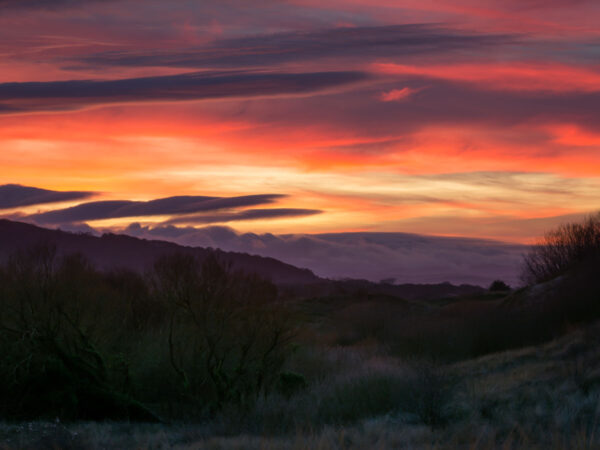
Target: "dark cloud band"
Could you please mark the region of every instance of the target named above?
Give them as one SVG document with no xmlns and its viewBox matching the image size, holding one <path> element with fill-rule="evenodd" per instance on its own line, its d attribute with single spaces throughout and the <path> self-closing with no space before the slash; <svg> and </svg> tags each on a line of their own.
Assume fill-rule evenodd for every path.
<svg viewBox="0 0 600 450">
<path fill-rule="evenodd" d="M 71 109 L 100 104 L 152 101 L 177 101 L 290 94 L 301 94 L 353 83 L 367 79 L 367 75 L 361 72 L 349 71 L 329 72 L 295 73 L 221 72 L 199 72 L 168 76 L 161 76 L 102 81 L 80 80 L 46 82 L 0 83 L 0 111 L 13 109 L 25 111 Z"/>
<path fill-rule="evenodd" d="M 0 0 L 0 10 L 4 9 L 7 10 L 13 9 L 18 10 L 57 10 L 83 6 L 90 3 L 108 3 L 115 0 Z"/>
<path fill-rule="evenodd" d="M 72 191 L 54 191 L 12 184 L 8 184 L 0 186 L 0 209 L 6 209 L 27 206 L 60 202 L 65 201 L 78 200 L 88 198 L 95 194 L 92 192 Z"/>
<path fill-rule="evenodd" d="M 273 208 L 271 209 L 252 209 L 238 212 L 201 215 L 178 217 L 165 222 L 163 225 L 184 224 L 198 224 L 221 223 L 240 221 L 283 218 L 290 217 L 298 217 L 314 215 L 322 213 L 322 211 L 313 209 L 287 208 Z"/>
<path fill-rule="evenodd" d="M 181 50 L 159 51 L 112 51 L 79 58 L 78 62 L 93 66 L 157 66 L 168 67 L 215 68 L 257 67 L 292 61 L 308 60 L 330 57 L 336 58 L 347 57 L 373 58 L 445 53 L 452 50 L 486 48 L 515 42 L 517 37 L 508 35 L 488 35 L 459 32 L 421 24 L 404 24 L 402 25 L 334 28 L 309 32 L 290 32 L 260 35 L 218 40 L 209 45 Z"/>
<path fill-rule="evenodd" d="M 209 211 L 216 211 L 224 209 L 245 207 L 271 203 L 285 196 L 278 194 L 260 194 L 225 198 L 216 197 L 186 196 L 171 197 L 144 202 L 138 201 L 101 201 L 84 203 L 73 207 L 46 212 L 29 216 L 29 219 L 41 224 L 57 224 L 130 217 L 190 214 Z"/>
</svg>

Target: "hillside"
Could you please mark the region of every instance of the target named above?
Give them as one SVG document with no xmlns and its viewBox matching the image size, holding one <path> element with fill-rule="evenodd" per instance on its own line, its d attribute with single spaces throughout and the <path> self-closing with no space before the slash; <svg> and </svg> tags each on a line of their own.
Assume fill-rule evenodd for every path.
<svg viewBox="0 0 600 450">
<path fill-rule="evenodd" d="M 81 253 L 101 269 L 127 268 L 137 271 L 144 271 L 161 255 L 177 252 L 191 253 L 202 259 L 211 253 L 215 253 L 221 258 L 232 263 L 234 268 L 249 273 L 254 273 L 273 282 L 281 287 L 285 287 L 290 295 L 305 297 L 340 295 L 353 298 L 376 294 L 380 294 L 409 299 L 428 299 L 480 293 L 483 289 L 479 286 L 467 285 L 456 286 L 450 283 L 426 284 L 387 284 L 375 283 L 365 280 L 329 280 L 318 277 L 308 269 L 297 267 L 274 258 L 209 248 L 185 246 L 161 240 L 150 240 L 118 234 L 105 234 L 99 237 L 90 234 L 76 233 L 48 229 L 20 222 L 0 219 L 0 262 L 5 259 L 12 253 L 42 243 L 54 244 L 61 254 Z"/>
<path fill-rule="evenodd" d="M 211 366 L 202 366 L 203 340 L 188 346 L 194 329 L 200 338 L 205 327 L 195 328 L 195 310 L 189 309 L 174 329 L 168 319 L 169 285 L 144 286 L 145 278 L 113 278 L 111 274 L 79 272 L 68 266 L 50 279 L 57 290 L 45 290 L 9 270 L 4 270 L 3 296 L 9 313 L 25 302 L 38 301 L 36 313 L 23 336 L 34 336 L 14 344 L 14 327 L 21 327 L 21 316 L 3 316 L 4 370 L 4 398 L 9 398 L 27 422 L 11 422 L 15 409 L 9 405 L 0 424 L 0 445 L 4 448 L 149 448 L 318 448 L 504 448 L 543 449 L 598 448 L 600 383 L 598 284 L 590 280 L 585 265 L 560 278 L 513 291 L 493 292 L 443 284 L 431 286 L 376 284 L 360 280 L 320 280 L 304 285 L 305 292 L 282 305 L 269 301 L 256 304 L 257 310 L 244 309 L 246 304 L 233 299 L 223 311 L 227 311 L 233 333 L 222 335 L 231 371 L 238 367 L 232 345 L 244 346 L 271 342 L 270 333 L 283 333 L 291 339 L 278 348 L 278 366 L 271 366 L 272 384 L 253 394 L 249 404 L 228 396 L 226 406 L 210 408 L 220 392 L 205 383 Z M 12 249 L 50 233 L 63 251 L 76 251 L 83 241 L 88 252 L 104 246 L 102 255 L 113 265 L 118 242 L 124 250 L 146 252 L 135 255 L 141 260 L 177 245 L 111 235 L 100 238 L 45 230 L 23 224 L 7 223 L 4 231 L 13 230 Z M 91 354 L 85 346 L 72 358 L 36 338 L 37 325 L 57 318 L 43 313 L 53 304 L 79 321 L 74 332 L 90 335 L 82 342 L 94 342 Z M 54 344 L 79 342 L 62 321 Z M 16 382 L 13 374 L 22 367 L 20 355 L 31 351 L 33 363 Z M 244 377 L 262 373 L 261 347 L 253 347 L 257 356 Z M 401 298 L 396 293 L 414 288 L 421 298 Z M 253 298 L 249 284 L 232 285 L 245 287 L 239 298 Z M 286 285 L 281 292 L 301 292 L 300 286 Z M 86 357 L 85 371 L 72 362 Z M 202 313 L 215 314 L 210 301 Z M 258 283 L 256 293 L 262 300 L 265 292 Z M 187 388 L 186 379 L 194 379 L 194 390 Z M 70 305 L 78 313 L 74 317 L 64 308 Z M 238 298 L 233 290 L 221 300 Z M 74 417 L 98 422 L 71 422 Z M 39 389 L 31 391 L 31 380 L 35 380 Z M 215 250 L 183 248 L 187 252 Z M 195 290 L 203 284 L 183 285 Z M 96 377 L 87 377 L 91 366 Z M 1 247 L 8 251 L 8 237 Z M 18 235 L 29 238 L 17 243 Z"/>
<path fill-rule="evenodd" d="M 309 269 L 301 269 L 272 258 L 196 247 L 187 247 L 164 241 L 153 241 L 114 234 L 105 234 L 100 237 L 84 234 L 77 234 L 56 230 L 47 229 L 24 223 L 0 219 L 0 261 L 6 258 L 13 252 L 42 243 L 56 245 L 58 251 L 63 254 L 74 253 L 81 253 L 101 269 L 125 268 L 142 271 L 150 267 L 153 262 L 162 255 L 177 252 L 192 253 L 202 259 L 212 252 L 232 263 L 234 267 L 247 273 L 254 273 L 279 285 L 294 284 L 310 284 L 320 280 Z"/>
<path fill-rule="evenodd" d="M 445 399 L 445 408 L 449 418 L 443 427 L 427 428 L 413 416 L 401 410 L 367 418 L 359 423 L 343 426 L 330 426 L 311 431 L 299 430 L 287 436 L 275 436 L 246 434 L 220 437 L 219 432 L 211 428 L 190 424 L 157 425 L 124 423 L 84 423 L 63 425 L 59 423 L 0 424 L 0 442 L 7 448 L 49 448 L 53 445 L 92 450 L 106 448 L 159 448 L 196 449 L 202 448 L 241 449 L 296 449 L 300 448 L 355 449 L 380 448 L 447 449 L 461 448 L 476 449 L 597 449 L 600 444 L 597 419 L 600 396 L 600 363 L 599 342 L 600 322 L 544 344 L 490 355 L 446 367 L 445 380 L 451 380 L 452 390 Z M 381 370 L 389 376 L 407 377 L 407 370 L 403 365 L 383 364 L 376 354 L 364 361 L 371 365 L 370 374 L 376 379 Z M 431 384 L 431 395 L 441 387 Z M 416 384 L 411 388 L 426 389 L 423 385 Z M 354 399 L 360 406 L 361 398 Z"/>
</svg>

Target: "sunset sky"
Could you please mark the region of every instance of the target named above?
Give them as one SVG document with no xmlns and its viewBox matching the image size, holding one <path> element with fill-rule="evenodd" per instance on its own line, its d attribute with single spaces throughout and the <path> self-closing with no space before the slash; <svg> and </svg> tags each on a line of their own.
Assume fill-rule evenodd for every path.
<svg viewBox="0 0 600 450">
<path fill-rule="evenodd" d="M 95 227 L 124 228 L 135 222 L 145 226 L 203 227 L 218 224 L 246 233 L 326 233 L 378 231 L 487 238 L 528 244 L 550 225 L 599 209 L 600 193 L 600 3 L 596 0 L 175 0 L 0 0 L 0 183 L 72 192 L 35 201 L 18 201 L 4 205 L 4 216 L 25 218 L 44 225 L 86 223 Z M 11 199 L 28 193 L 14 185 Z M 160 203 L 131 203 L 173 197 Z M 85 202 L 95 202 L 76 209 L 66 209 Z"/>
</svg>

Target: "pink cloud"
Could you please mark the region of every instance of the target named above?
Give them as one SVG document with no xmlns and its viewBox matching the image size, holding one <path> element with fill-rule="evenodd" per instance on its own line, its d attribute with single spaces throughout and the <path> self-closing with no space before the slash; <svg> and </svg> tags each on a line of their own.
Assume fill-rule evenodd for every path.
<svg viewBox="0 0 600 450">
<path fill-rule="evenodd" d="M 388 92 L 383 92 L 380 97 L 380 100 L 384 102 L 401 101 L 406 99 L 414 94 L 421 89 L 414 89 L 406 87 L 400 89 L 393 89 Z"/>
<path fill-rule="evenodd" d="M 556 92 L 596 92 L 600 83 L 599 66 L 581 66 L 547 62 L 543 63 L 514 62 L 508 63 L 473 62 L 475 63 L 464 63 L 425 65 L 408 65 L 389 63 L 378 63 L 372 64 L 371 68 L 374 72 L 392 75 L 418 76 L 474 84 L 490 89 L 515 91 L 542 90 Z M 403 92 L 406 88 L 397 93 Z M 390 94 L 397 91 L 393 90 Z"/>
</svg>

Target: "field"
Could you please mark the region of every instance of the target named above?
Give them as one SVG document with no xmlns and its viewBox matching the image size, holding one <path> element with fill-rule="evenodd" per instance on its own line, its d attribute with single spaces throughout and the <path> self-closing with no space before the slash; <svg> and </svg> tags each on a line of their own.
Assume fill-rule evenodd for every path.
<svg viewBox="0 0 600 450">
<path fill-rule="evenodd" d="M 287 306 L 298 326 L 291 353 L 281 367 L 281 374 L 288 374 L 288 383 L 263 392 L 250 404 L 227 403 L 212 415 L 168 419 L 159 424 L 116 420 L 85 421 L 35 420 L 2 423 L 0 433 L 3 448 L 69 448 L 78 449 L 133 448 L 297 449 L 304 448 L 522 448 L 591 449 L 600 447 L 600 323 L 590 322 L 556 328 L 556 316 L 567 314 L 570 309 L 529 315 L 531 298 L 548 287 L 420 301 L 363 293 L 351 293 L 336 297 L 295 299 Z M 552 324 L 552 332 L 540 323 Z"/>
</svg>

